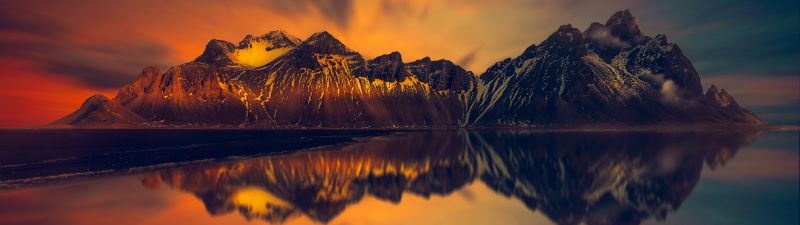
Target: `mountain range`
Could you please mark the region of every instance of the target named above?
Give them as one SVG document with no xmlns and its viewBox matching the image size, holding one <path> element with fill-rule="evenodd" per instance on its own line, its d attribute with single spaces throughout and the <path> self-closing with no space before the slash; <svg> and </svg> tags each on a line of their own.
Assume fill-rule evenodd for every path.
<svg viewBox="0 0 800 225">
<path fill-rule="evenodd" d="M 165 69 L 147 66 L 136 80 L 121 89 L 115 97 L 92 96 L 75 112 L 51 124 L 55 126 L 106 127 L 221 127 L 285 128 L 300 127 L 351 128 L 513 126 L 716 124 L 762 124 L 760 119 L 742 107 L 725 91 L 712 86 L 704 93 L 698 73 L 676 44 L 668 42 L 664 35 L 649 37 L 639 30 L 635 17 L 627 10 L 614 14 L 605 24 L 593 23 L 584 32 L 565 24 L 538 45 L 531 45 L 518 56 L 500 61 L 478 76 L 446 59 L 434 60 L 427 57 L 407 63 L 397 51 L 368 60 L 326 32 L 315 33 L 303 41 L 283 31 L 273 31 L 260 36 L 247 35 L 238 45 L 222 40 L 211 40 L 201 55 L 193 61 Z"/>
</svg>

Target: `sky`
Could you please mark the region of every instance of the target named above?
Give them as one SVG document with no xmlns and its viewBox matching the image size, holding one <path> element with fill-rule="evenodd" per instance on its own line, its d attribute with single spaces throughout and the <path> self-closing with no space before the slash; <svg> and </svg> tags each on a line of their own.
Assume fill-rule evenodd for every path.
<svg viewBox="0 0 800 225">
<path fill-rule="evenodd" d="M 479 75 L 494 63 L 508 57 L 516 57 L 528 46 L 541 42 L 561 25 L 570 24 L 583 30 L 592 22 L 604 22 L 616 11 L 630 9 L 646 35 L 666 34 L 669 41 L 677 43 L 697 68 L 706 89 L 711 83 L 725 89 L 741 104 L 769 123 L 800 125 L 800 0 L 709 0 L 705 1 L 683 0 L 660 1 L 648 0 L 591 1 L 587 0 L 341 0 L 254 0 L 232 1 L 202 0 L 186 1 L 164 0 L 38 0 L 16 1 L 0 0 L 0 109 L 0 127 L 24 127 L 45 124 L 76 110 L 85 99 L 96 93 L 113 97 L 119 88 L 135 79 L 144 67 L 154 65 L 165 67 L 190 61 L 200 55 L 209 39 L 221 39 L 237 43 L 247 34 L 257 35 L 280 29 L 303 39 L 316 32 L 327 31 L 368 59 L 398 50 L 406 63 L 427 56 L 436 59 L 449 59 Z"/>
</svg>

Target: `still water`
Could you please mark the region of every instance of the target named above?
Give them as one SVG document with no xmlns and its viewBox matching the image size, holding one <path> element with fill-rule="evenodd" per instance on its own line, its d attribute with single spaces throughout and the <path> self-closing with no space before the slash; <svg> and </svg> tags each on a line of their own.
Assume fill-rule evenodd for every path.
<svg viewBox="0 0 800 225">
<path fill-rule="evenodd" d="M 444 224 L 798 224 L 800 216 L 800 156 L 797 131 L 742 131 L 666 132 L 625 131 L 609 132 L 550 132 L 519 130 L 439 130 L 390 132 L 290 131 L 249 132 L 217 131 L 174 131 L 153 135 L 146 131 L 101 131 L 65 136 L 56 131 L 49 133 L 1 133 L 0 167 L 0 224 Z M 104 144 L 87 144 L 88 140 L 114 140 Z"/>
</svg>

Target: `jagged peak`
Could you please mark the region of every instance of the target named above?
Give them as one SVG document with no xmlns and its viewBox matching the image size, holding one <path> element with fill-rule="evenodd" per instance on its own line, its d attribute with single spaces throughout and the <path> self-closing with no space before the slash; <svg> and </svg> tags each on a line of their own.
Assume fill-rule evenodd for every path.
<svg viewBox="0 0 800 225">
<path fill-rule="evenodd" d="M 322 53 L 332 54 L 331 53 L 337 54 L 341 54 L 352 51 L 345 46 L 342 42 L 337 39 L 327 31 L 321 31 L 323 32 L 314 33 L 308 38 L 299 45 L 311 47 Z"/>
<path fill-rule="evenodd" d="M 283 30 L 273 30 L 259 36 L 255 36 L 251 34 L 246 35 L 243 40 L 239 42 L 239 48 L 245 48 L 250 46 L 252 42 L 261 41 L 266 40 L 276 47 L 294 47 L 300 44 L 301 40 Z"/>
<path fill-rule="evenodd" d="M 559 26 L 559 27 L 556 32 L 556 33 L 560 33 L 564 32 L 571 33 L 575 31 L 578 31 L 576 32 L 580 33 L 580 31 L 573 27 L 572 24 L 567 24 Z"/>
<path fill-rule="evenodd" d="M 429 64 L 435 62 L 447 64 L 451 64 L 460 68 L 462 68 L 451 61 L 446 59 L 442 59 L 434 60 L 427 56 L 423 58 L 409 63 L 410 64 L 418 64 L 422 63 Z"/>
<path fill-rule="evenodd" d="M 705 100 L 715 106 L 723 108 L 733 105 L 737 105 L 734 99 L 725 89 L 720 89 L 712 84 L 708 89 L 705 95 Z"/>
<path fill-rule="evenodd" d="M 195 59 L 194 62 L 201 62 L 209 64 L 227 65 L 234 64 L 233 59 L 231 59 L 230 54 L 235 51 L 236 47 L 235 45 L 227 41 L 216 39 L 211 39 L 206 45 L 204 50 L 202 54 Z"/>
<path fill-rule="evenodd" d="M 668 40 L 665 34 L 657 34 L 654 39 L 660 42 L 664 43 L 668 43 Z"/>
<path fill-rule="evenodd" d="M 313 34 L 308 38 L 307 38 L 305 42 L 327 41 L 330 40 L 336 41 L 338 42 L 340 41 L 333 36 L 333 35 L 326 31 L 322 31 Z"/>
<path fill-rule="evenodd" d="M 373 59 L 368 62 L 367 73 L 367 77 L 371 79 L 380 79 L 384 81 L 402 81 L 406 77 L 410 75 L 403 63 L 401 54 L 396 51 L 390 53 L 379 56 Z"/>
<path fill-rule="evenodd" d="M 720 91 L 720 95 L 723 96 L 731 96 L 725 89 L 721 89 Z"/>
<path fill-rule="evenodd" d="M 570 24 L 566 24 L 559 27 L 557 31 L 550 35 L 539 47 L 547 45 L 548 46 L 554 46 L 552 45 L 561 46 L 572 46 L 577 44 L 583 41 L 583 34 L 579 29 L 575 28 Z M 532 50 L 538 48 L 538 47 L 534 45 L 526 49 L 526 53 L 529 49 Z"/>
<path fill-rule="evenodd" d="M 288 38 L 299 39 L 282 29 L 280 29 L 276 30 L 270 31 L 261 36 L 278 37 L 283 37 Z"/>
<path fill-rule="evenodd" d="M 617 12 L 610 17 L 606 23 L 606 26 L 609 28 L 612 35 L 619 37 L 623 40 L 628 41 L 639 41 L 635 40 L 642 35 L 637 22 L 636 17 L 634 17 L 630 11 L 626 9 L 626 10 Z"/>
<path fill-rule="evenodd" d="M 208 46 L 219 45 L 225 46 L 229 46 L 233 47 L 234 46 L 233 43 L 224 40 L 216 39 L 212 39 L 208 41 L 206 45 L 206 48 L 208 48 Z"/>
<path fill-rule="evenodd" d="M 415 61 L 413 62 L 431 62 L 431 58 L 427 56 L 423 58 Z"/>
<path fill-rule="evenodd" d="M 295 36 L 288 33 L 284 30 L 280 29 L 281 30 L 273 30 L 261 36 L 263 37 L 267 37 L 271 38 L 275 40 L 283 39 L 292 43 L 297 46 L 301 41 L 301 39 L 300 39 Z"/>
<path fill-rule="evenodd" d="M 708 88 L 707 93 L 707 94 L 714 93 L 718 93 L 718 88 L 713 84 Z"/>
<path fill-rule="evenodd" d="M 401 53 L 397 51 L 393 51 L 393 52 L 386 54 L 381 55 L 374 58 L 373 60 L 376 60 L 386 58 L 393 60 L 396 60 L 402 62 L 402 57 Z"/>
<path fill-rule="evenodd" d="M 632 14 L 629 9 L 624 9 L 626 10 L 616 12 L 609 18 L 605 26 L 609 26 L 625 24 L 636 23 L 636 19 Z"/>
</svg>

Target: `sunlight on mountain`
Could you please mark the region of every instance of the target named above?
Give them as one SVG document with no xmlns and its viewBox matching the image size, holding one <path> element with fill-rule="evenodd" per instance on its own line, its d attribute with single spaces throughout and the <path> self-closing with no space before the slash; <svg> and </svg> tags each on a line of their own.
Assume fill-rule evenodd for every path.
<svg viewBox="0 0 800 225">
<path fill-rule="evenodd" d="M 233 57 L 241 64 L 246 65 L 252 67 L 259 67 L 264 65 L 268 63 L 290 50 L 292 48 L 278 48 L 267 50 L 265 50 L 273 46 L 269 41 L 264 40 L 264 41 L 252 42 L 249 48 L 239 49 L 234 52 Z"/>
<path fill-rule="evenodd" d="M 247 209 L 254 214 L 259 215 L 264 215 L 270 213 L 270 206 L 285 208 L 290 206 L 287 202 L 277 197 L 273 194 L 261 188 L 253 187 L 248 187 L 242 189 L 235 193 L 233 199 L 233 203 L 238 206 L 243 207 Z"/>
</svg>

